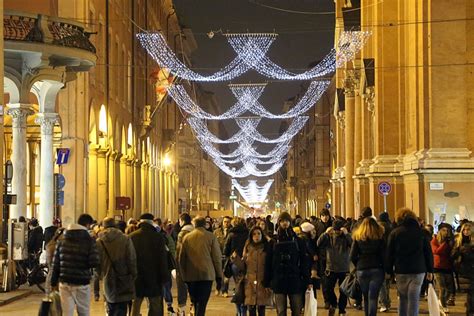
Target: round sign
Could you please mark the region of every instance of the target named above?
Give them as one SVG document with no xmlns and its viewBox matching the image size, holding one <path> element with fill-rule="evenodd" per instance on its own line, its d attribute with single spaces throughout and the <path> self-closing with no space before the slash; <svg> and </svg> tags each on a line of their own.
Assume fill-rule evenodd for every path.
<svg viewBox="0 0 474 316">
<path fill-rule="evenodd" d="M 378 185 L 378 190 L 380 194 L 384 195 L 388 195 L 391 191 L 392 188 L 390 183 L 386 182 L 380 182 Z"/>
<path fill-rule="evenodd" d="M 61 174 L 57 173 L 56 176 L 56 182 L 57 190 L 62 190 L 64 187 L 66 183 L 66 181 L 65 177 Z"/>
</svg>

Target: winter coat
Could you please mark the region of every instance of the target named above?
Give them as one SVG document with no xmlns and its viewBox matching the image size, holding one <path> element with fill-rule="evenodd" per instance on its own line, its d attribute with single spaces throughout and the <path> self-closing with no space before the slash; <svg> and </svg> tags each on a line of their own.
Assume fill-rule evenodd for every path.
<svg viewBox="0 0 474 316">
<path fill-rule="evenodd" d="M 162 295 L 163 284 L 170 281 L 171 276 L 168 270 L 168 260 L 165 246 L 165 242 L 162 236 L 156 230 L 151 223 L 143 221 L 138 224 L 139 229 L 129 235 L 135 249 L 137 260 L 137 277 L 135 281 L 136 297 L 153 297 Z"/>
<path fill-rule="evenodd" d="M 334 231 L 329 234 L 325 232 L 321 235 L 317 241 L 317 246 L 321 249 L 325 249 L 326 257 L 326 271 L 335 272 L 349 272 L 349 253 L 352 242 L 351 235 L 342 233 L 338 236 Z"/>
<path fill-rule="evenodd" d="M 362 270 L 378 268 L 382 269 L 384 268 L 385 248 L 385 242 L 382 238 L 377 240 L 354 240 L 351 247 L 350 255 L 350 259 L 358 271 Z"/>
<path fill-rule="evenodd" d="M 433 272 L 433 256 L 429 242 L 425 234 L 415 219 L 411 218 L 407 218 L 397 227 L 392 231 L 388 238 L 386 256 L 386 265 L 387 273 L 391 274 L 394 266 L 395 273 L 400 274 L 416 274 L 429 272 Z"/>
<path fill-rule="evenodd" d="M 135 281 L 137 274 L 137 260 L 134 246 L 130 239 L 118 229 L 114 228 L 107 228 L 100 234 L 100 238 L 96 241 L 100 257 L 100 265 L 96 272 L 100 278 L 104 280 L 104 293 L 106 301 L 110 303 L 128 302 L 135 298 Z"/>
<path fill-rule="evenodd" d="M 466 286 L 470 286 L 471 289 L 474 289 L 474 239 L 469 240 L 465 238 L 466 240 L 462 242 L 461 246 L 455 247 L 452 251 L 453 259 L 456 264 L 456 269 L 460 277 L 464 279 L 464 283 L 470 283 Z"/>
<path fill-rule="evenodd" d="M 85 227 L 77 224 L 71 224 L 64 233 L 64 237 L 59 239 L 56 245 L 53 262 L 53 271 L 51 281 L 51 286 L 57 286 L 59 282 L 75 285 L 85 285 L 89 284 L 92 276 L 92 269 L 97 268 L 99 264 L 99 256 L 95 241 L 90 235 Z"/>
<path fill-rule="evenodd" d="M 41 226 L 37 226 L 33 228 L 28 232 L 28 240 L 27 245 L 29 254 L 30 253 L 36 253 L 40 252 L 43 248 L 43 243 L 44 239 L 43 230 Z"/>
<path fill-rule="evenodd" d="M 247 228 L 243 225 L 239 225 L 231 228 L 228 236 L 226 242 L 224 249 L 224 256 L 229 257 L 233 254 L 234 250 L 240 257 L 242 257 L 245 244 L 248 238 L 249 232 Z"/>
<path fill-rule="evenodd" d="M 222 270 L 222 256 L 219 244 L 214 234 L 208 231 L 203 227 L 198 227 L 184 237 L 181 248 L 179 252 L 178 263 L 182 278 L 184 282 L 205 281 L 213 281 L 219 278 L 222 279 L 223 275 Z"/>
<path fill-rule="evenodd" d="M 452 247 L 449 242 L 444 242 L 440 244 L 436 237 L 431 240 L 431 248 L 433 253 L 434 263 L 434 270 L 441 270 L 452 271 L 453 267 L 451 255 Z"/>
<path fill-rule="evenodd" d="M 245 265 L 245 305 L 255 305 L 259 306 L 264 305 L 271 305 L 271 292 L 269 288 L 268 271 L 265 270 L 266 257 L 271 246 L 270 244 L 263 242 L 257 245 L 249 243 L 245 248 L 243 255 L 243 261 Z"/>
<path fill-rule="evenodd" d="M 225 231 L 223 227 L 219 227 L 213 232 L 217 239 L 221 248 L 221 251 L 224 252 L 224 249 L 228 235 L 230 231 L 230 227 L 226 230 Z"/>
<path fill-rule="evenodd" d="M 58 228 L 57 226 L 51 225 L 53 226 L 46 227 L 44 231 L 44 249 L 46 249 L 48 244 L 52 239 L 54 236 L 54 235 Z"/>
<path fill-rule="evenodd" d="M 266 267 L 268 270 L 271 288 L 275 294 L 296 294 L 303 293 L 310 281 L 310 264 L 307 259 L 307 252 L 304 241 L 297 237 L 291 227 L 285 230 L 279 228 L 275 240 L 267 257 Z"/>
</svg>

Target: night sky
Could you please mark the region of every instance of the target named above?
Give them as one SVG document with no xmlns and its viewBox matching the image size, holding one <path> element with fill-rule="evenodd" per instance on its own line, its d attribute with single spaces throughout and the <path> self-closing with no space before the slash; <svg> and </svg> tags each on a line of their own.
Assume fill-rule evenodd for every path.
<svg viewBox="0 0 474 316">
<path fill-rule="evenodd" d="M 222 35 L 217 33 L 212 40 L 206 35 L 211 30 L 216 31 L 220 29 L 225 32 L 237 33 L 242 32 L 260 33 L 265 32 L 275 32 L 279 35 L 269 50 L 269 57 L 276 63 L 285 68 L 299 73 L 307 69 L 309 64 L 322 59 L 333 46 L 334 38 L 334 0 L 207 0 L 175 0 L 174 4 L 181 26 L 191 28 L 195 37 L 198 47 L 191 57 L 193 68 L 200 73 L 213 73 L 229 63 L 235 57 L 235 53 Z M 294 96 L 301 91 L 301 85 L 308 85 L 305 81 L 290 82 L 286 81 L 274 82 L 252 71 L 247 74 L 236 79 L 231 83 L 252 83 L 269 82 L 260 102 L 272 112 L 279 113 L 284 101 Z M 220 105 L 220 113 L 224 112 L 229 106 L 235 103 L 235 99 L 227 87 L 228 82 L 221 83 L 205 83 L 201 84 L 204 89 L 215 93 L 217 100 Z M 269 124 L 269 120 L 263 120 L 259 129 L 263 133 L 275 133 L 279 125 Z M 287 10 L 321 13 L 323 14 L 299 14 L 284 12 L 261 6 L 268 5 Z M 228 130 L 232 128 L 228 122 Z"/>
</svg>

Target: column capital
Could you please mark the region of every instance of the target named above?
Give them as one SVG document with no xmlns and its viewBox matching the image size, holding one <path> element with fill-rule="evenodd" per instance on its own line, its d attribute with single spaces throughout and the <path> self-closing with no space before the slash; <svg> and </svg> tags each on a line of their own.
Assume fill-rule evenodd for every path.
<svg viewBox="0 0 474 316">
<path fill-rule="evenodd" d="M 345 75 L 343 84 L 344 86 L 344 94 L 348 97 L 355 97 L 357 91 L 359 87 L 360 77 L 360 72 L 357 70 L 352 69 L 349 69 L 345 70 Z"/>
<path fill-rule="evenodd" d="M 338 123 L 340 128 L 343 129 L 345 129 L 345 113 L 344 111 L 340 111 L 337 116 L 336 119 Z"/>
<path fill-rule="evenodd" d="M 41 134 L 44 135 L 51 135 L 53 134 L 54 126 L 58 121 L 59 123 L 59 117 L 57 113 L 39 113 L 35 119 L 35 123 L 39 124 L 41 128 Z"/>
<path fill-rule="evenodd" d="M 8 105 L 7 114 L 11 116 L 12 116 L 12 126 L 15 128 L 26 128 L 27 117 L 32 114 L 34 113 L 34 112 L 30 104 L 10 104 Z"/>
</svg>

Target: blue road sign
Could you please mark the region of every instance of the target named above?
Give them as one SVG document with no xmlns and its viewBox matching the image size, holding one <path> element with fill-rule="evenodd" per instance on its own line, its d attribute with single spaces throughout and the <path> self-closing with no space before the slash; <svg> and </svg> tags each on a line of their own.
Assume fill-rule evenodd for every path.
<svg viewBox="0 0 474 316">
<path fill-rule="evenodd" d="M 326 209 L 330 209 L 331 208 L 331 204 L 330 203 L 326 203 L 325 206 Z"/>
<path fill-rule="evenodd" d="M 57 173 L 55 174 L 56 180 L 56 190 L 58 190 L 58 191 L 63 189 L 65 185 L 66 181 L 65 177 L 61 174 Z"/>
<path fill-rule="evenodd" d="M 56 163 L 59 165 L 67 164 L 70 153 L 70 149 L 68 148 L 58 148 L 57 151 L 57 158 Z"/>
<path fill-rule="evenodd" d="M 56 204 L 59 205 L 64 205 L 64 191 L 57 191 L 56 194 Z"/>
<path fill-rule="evenodd" d="M 380 182 L 378 185 L 378 190 L 381 195 L 386 195 L 390 194 L 392 188 L 390 183 L 383 181 L 385 182 Z"/>
</svg>

